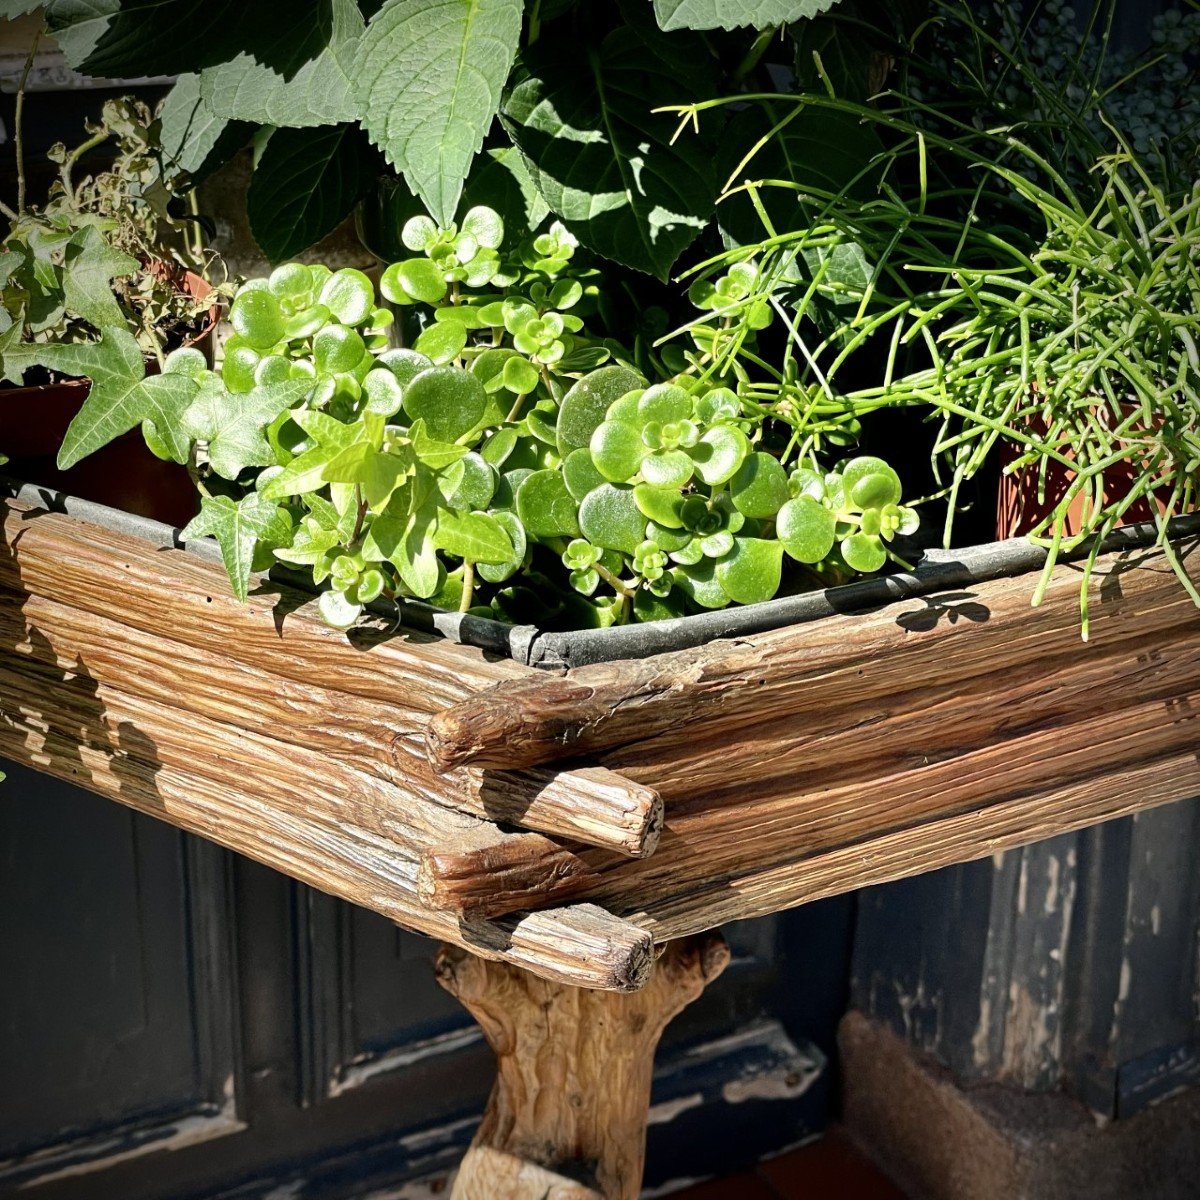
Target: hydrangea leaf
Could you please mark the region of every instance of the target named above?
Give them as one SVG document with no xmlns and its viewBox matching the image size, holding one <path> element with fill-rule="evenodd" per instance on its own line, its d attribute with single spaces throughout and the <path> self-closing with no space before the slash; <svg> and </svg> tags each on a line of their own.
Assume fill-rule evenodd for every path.
<svg viewBox="0 0 1200 1200">
<path fill-rule="evenodd" d="M 387 0 L 372 19 L 360 41 L 354 67 L 359 103 L 369 135 L 424 203 L 440 226 L 452 222 L 469 168 L 493 120 L 519 44 L 523 7 L 519 0 L 435 0 L 417 5 L 409 0 Z"/>
<path fill-rule="evenodd" d="M 665 279 L 678 256 L 710 222 L 720 181 L 713 167 L 713 137 L 722 118 L 707 113 L 701 134 L 690 133 L 671 144 L 677 119 L 654 109 L 709 98 L 715 85 L 706 68 L 711 59 L 702 44 L 664 38 L 651 29 L 626 24 L 612 33 L 593 51 L 581 56 L 577 47 L 540 39 L 506 94 L 500 116 L 524 156 L 539 192 L 572 232 L 590 248 L 621 263 Z"/>
<path fill-rule="evenodd" d="M 210 111 L 218 117 L 280 127 L 311 127 L 359 120 L 360 115 L 352 84 L 353 58 L 366 25 L 354 0 L 331 0 L 329 43 L 289 77 L 244 51 L 228 61 L 200 72 L 200 95 Z"/>
<path fill-rule="evenodd" d="M 655 14 L 662 30 L 692 29 L 699 30 L 719 29 L 728 30 L 746 26 L 762 30 L 813 17 L 832 8 L 839 0 L 654 0 Z"/>
</svg>

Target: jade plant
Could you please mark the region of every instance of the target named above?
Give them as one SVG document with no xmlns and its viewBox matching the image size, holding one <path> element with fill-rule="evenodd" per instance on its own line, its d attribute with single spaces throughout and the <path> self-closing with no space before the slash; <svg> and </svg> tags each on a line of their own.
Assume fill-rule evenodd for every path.
<svg viewBox="0 0 1200 1200">
<path fill-rule="evenodd" d="M 237 595 L 245 597 L 254 570 L 277 565 L 304 573 L 321 590 L 320 609 L 331 624 L 348 627 L 372 602 L 410 599 L 505 619 L 598 626 L 768 600 L 779 593 L 884 567 L 895 535 L 916 530 L 916 513 L 902 505 L 896 472 L 876 457 L 824 462 L 795 442 L 787 419 L 742 402 L 736 370 L 717 377 L 699 341 L 672 377 L 648 381 L 621 345 L 595 334 L 598 286 L 595 271 L 579 264 L 571 236 L 560 227 L 507 248 L 500 216 L 478 205 L 446 228 L 415 217 L 402 230 L 411 255 L 385 268 L 377 289 L 362 271 L 287 263 L 239 288 L 229 312 L 232 329 L 220 371 L 209 370 L 199 352 L 180 349 L 166 359 L 161 397 L 92 395 L 69 430 L 60 459 L 67 466 L 108 438 L 139 423 L 156 453 L 187 465 L 201 493 L 201 510 L 184 535 L 216 537 Z"/>
</svg>

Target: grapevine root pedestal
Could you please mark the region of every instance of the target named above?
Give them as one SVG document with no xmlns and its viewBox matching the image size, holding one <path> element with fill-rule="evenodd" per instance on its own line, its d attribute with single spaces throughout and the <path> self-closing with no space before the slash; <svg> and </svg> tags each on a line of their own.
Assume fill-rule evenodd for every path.
<svg viewBox="0 0 1200 1200">
<path fill-rule="evenodd" d="M 636 1200 L 641 1186 L 654 1052 L 666 1024 L 727 967 L 730 951 L 719 934 L 711 933 L 668 943 L 657 960 L 643 989 L 628 995 L 558 985 L 506 964 L 487 962 L 456 947 L 444 946 L 437 959 L 438 981 L 463 1004 L 480 1025 L 497 1058 L 498 1077 L 480 1127 L 460 1169 L 451 1200 Z"/>
<path fill-rule="evenodd" d="M 172 546 L 171 531 L 52 512 L 11 500 L 0 517 L 0 753 L 201 836 L 446 943 L 439 978 L 479 1020 L 498 1057 L 499 1081 L 454 1195 L 463 1200 L 628 1200 L 639 1190 L 652 1052 L 665 1023 L 722 968 L 724 951 L 704 931 L 827 896 L 975 858 L 1200 793 L 1200 618 L 1159 550 L 1102 555 L 1091 577 L 1091 642 L 1080 642 L 1077 567 L 1058 565 L 1040 608 L 1029 606 L 1032 578 L 1006 578 L 672 652 L 550 673 L 382 620 L 344 634 L 322 624 L 310 596 L 264 580 L 244 606 L 233 600 L 218 562 Z M 1200 566 L 1195 544 L 1179 545 L 1184 564 Z"/>
</svg>

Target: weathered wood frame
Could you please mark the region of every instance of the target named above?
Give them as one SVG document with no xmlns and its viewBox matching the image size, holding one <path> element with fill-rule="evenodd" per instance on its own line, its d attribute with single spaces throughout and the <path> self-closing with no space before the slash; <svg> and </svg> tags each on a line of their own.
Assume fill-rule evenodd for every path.
<svg viewBox="0 0 1200 1200">
<path fill-rule="evenodd" d="M 0 543 L 0 753 L 173 823 L 451 945 L 566 988 L 634 992 L 654 976 L 654 946 L 834 893 L 935 868 L 1199 793 L 1200 617 L 1157 550 L 1102 557 L 1091 581 L 1091 644 L 1079 640 L 1078 567 L 1057 567 L 1042 607 L 1029 607 L 1030 579 L 1007 579 L 669 654 L 548 674 L 428 635 L 376 625 L 342 635 L 319 622 L 309 596 L 269 583 L 242 606 L 231 599 L 219 565 L 68 516 L 8 501 Z M 625 1169 L 618 1191 L 592 1183 L 593 1195 L 634 1195 Z"/>
</svg>

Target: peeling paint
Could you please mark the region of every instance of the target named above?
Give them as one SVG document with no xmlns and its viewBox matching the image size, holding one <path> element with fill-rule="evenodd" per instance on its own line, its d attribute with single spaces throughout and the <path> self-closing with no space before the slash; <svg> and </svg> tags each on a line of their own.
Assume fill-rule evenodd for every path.
<svg viewBox="0 0 1200 1200">
<path fill-rule="evenodd" d="M 670 1101 L 666 1101 L 650 1106 L 647 1124 L 665 1124 L 675 1119 L 683 1113 L 692 1109 L 703 1106 L 704 1100 L 703 1094 L 698 1092 Z"/>
<path fill-rule="evenodd" d="M 470 1025 L 375 1057 L 359 1060 L 339 1069 L 329 1083 L 329 1097 L 336 1097 L 361 1085 L 371 1078 L 405 1068 L 431 1057 L 464 1049 L 483 1040 L 482 1030 L 477 1025 Z"/>
</svg>

